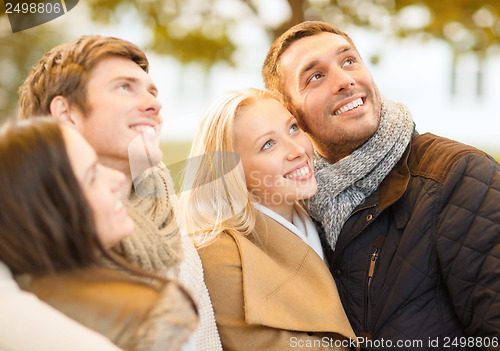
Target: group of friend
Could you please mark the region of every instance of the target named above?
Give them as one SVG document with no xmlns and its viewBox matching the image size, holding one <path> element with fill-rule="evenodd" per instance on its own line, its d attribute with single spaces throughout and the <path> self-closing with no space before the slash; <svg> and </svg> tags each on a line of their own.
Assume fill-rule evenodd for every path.
<svg viewBox="0 0 500 351">
<path fill-rule="evenodd" d="M 250 88 L 228 92 L 209 107 L 201 119 L 184 172 L 183 190 L 178 198 L 158 143 L 162 120 L 156 87 L 148 72 L 148 61 L 143 51 L 131 42 L 109 37 L 89 36 L 55 47 L 44 55 L 20 88 L 19 120 L 6 122 L 0 130 L 0 190 L 2 197 L 0 236 L 0 350 L 200 350 L 260 350 L 441 349 L 453 342 L 454 349 L 500 349 L 500 165 L 490 156 L 480 150 L 428 133 L 420 135 L 406 106 L 382 96 L 350 37 L 332 24 L 308 20 L 291 28 L 274 41 L 265 59 L 262 72 L 266 90 Z"/>
</svg>

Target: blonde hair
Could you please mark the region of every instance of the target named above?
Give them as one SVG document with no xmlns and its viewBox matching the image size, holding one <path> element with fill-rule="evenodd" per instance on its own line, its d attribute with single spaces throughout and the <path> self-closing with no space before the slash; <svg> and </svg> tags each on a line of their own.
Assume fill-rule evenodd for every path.
<svg viewBox="0 0 500 351">
<path fill-rule="evenodd" d="M 181 226 L 192 237 L 196 247 L 206 246 L 215 241 L 222 232 L 235 232 L 245 235 L 249 234 L 253 229 L 255 224 L 255 213 L 246 184 L 240 158 L 234 151 L 234 122 L 243 107 L 252 105 L 261 100 L 268 99 L 276 99 L 281 102 L 280 96 L 271 92 L 251 88 L 243 90 L 231 91 L 215 102 L 207 109 L 202 117 L 194 139 L 188 161 L 183 171 L 184 181 L 180 201 L 183 209 L 182 213 Z"/>
</svg>

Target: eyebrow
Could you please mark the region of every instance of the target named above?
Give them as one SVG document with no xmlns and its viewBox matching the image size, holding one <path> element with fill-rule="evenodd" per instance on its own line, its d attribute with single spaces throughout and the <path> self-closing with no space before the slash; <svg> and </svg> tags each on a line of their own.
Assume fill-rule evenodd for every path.
<svg viewBox="0 0 500 351">
<path fill-rule="evenodd" d="M 318 59 L 314 59 L 305 66 L 299 70 L 298 76 L 299 80 L 308 72 L 317 66 L 317 65 L 322 61 Z M 354 47 L 351 45 L 344 45 L 340 47 L 339 47 L 335 54 L 335 56 L 337 56 L 349 51 L 354 50 Z"/>
<path fill-rule="evenodd" d="M 275 132 L 273 131 L 269 131 L 257 137 L 254 142 L 254 145 L 258 145 L 260 144 L 262 139 L 265 139 L 270 136 Z"/>
<path fill-rule="evenodd" d="M 286 123 L 287 127 L 293 119 L 294 121 L 295 117 L 292 115 L 291 114 Z"/>
<path fill-rule="evenodd" d="M 126 76 L 117 76 L 111 80 L 111 83 L 113 83 L 117 81 L 123 80 L 134 83 L 138 82 L 139 79 L 134 77 Z"/>
</svg>

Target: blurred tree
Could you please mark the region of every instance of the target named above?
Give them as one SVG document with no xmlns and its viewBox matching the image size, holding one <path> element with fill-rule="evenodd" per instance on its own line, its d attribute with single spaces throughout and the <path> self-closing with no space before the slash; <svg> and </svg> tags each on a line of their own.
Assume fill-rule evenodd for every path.
<svg viewBox="0 0 500 351">
<path fill-rule="evenodd" d="M 224 61 L 234 65 L 233 55 L 239 46 L 233 34 L 241 22 L 250 19 L 265 29 L 271 41 L 291 26 L 304 20 L 323 20 L 344 27 L 351 24 L 370 27 L 398 37 L 439 38 L 448 42 L 456 57 L 465 52 L 474 52 L 482 59 L 500 42 L 500 0 L 279 0 L 273 0 L 273 5 L 281 4 L 285 13 L 277 13 L 273 16 L 282 20 L 276 21 L 263 20 L 264 7 L 268 9 L 270 3 L 263 0 L 88 0 L 78 5 L 89 7 L 92 20 L 105 24 L 119 23 L 125 14 L 133 14 L 144 27 L 150 29 L 151 36 L 145 49 L 175 57 L 182 63 L 198 63 L 207 69 L 217 62 Z M 0 17 L 0 41 L 2 56 L 0 60 L 0 116 L 15 114 L 17 98 L 16 91 L 29 69 L 45 51 L 57 42 L 65 41 L 60 29 L 57 34 L 30 29 L 31 37 L 22 32 L 13 34 L 7 30 L 8 22 L 3 11 Z M 478 82 L 481 82 L 482 72 L 478 72 Z M 46 28 L 49 24 L 37 28 Z"/>
<path fill-rule="evenodd" d="M 51 48 L 59 43 L 60 34 L 48 24 L 38 28 L 13 34 L 11 31 L 8 19 L 3 14 L 0 18 L 0 106 L 0 119 L 10 118 L 15 118 L 17 114 L 18 88 L 30 71 L 33 64 L 38 61 L 43 54 Z"/>
<path fill-rule="evenodd" d="M 456 89 L 457 62 L 461 54 L 472 53 L 476 55 L 478 63 L 476 81 L 476 91 L 478 96 L 482 96 L 483 73 L 484 60 L 491 52 L 498 52 L 500 41 L 500 0 L 351 0 L 321 1 L 324 10 L 312 9 L 314 16 L 304 16 L 308 19 L 313 17 L 341 25 L 354 24 L 360 26 L 367 26 L 401 38 L 412 37 L 424 40 L 432 38 L 442 39 L 448 43 L 453 53 L 451 80 L 451 92 L 454 96 Z"/>
</svg>

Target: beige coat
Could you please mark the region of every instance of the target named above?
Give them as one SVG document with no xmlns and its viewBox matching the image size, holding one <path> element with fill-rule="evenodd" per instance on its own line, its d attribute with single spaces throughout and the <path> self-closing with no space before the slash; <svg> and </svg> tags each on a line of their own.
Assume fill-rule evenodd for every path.
<svg viewBox="0 0 500 351">
<path fill-rule="evenodd" d="M 105 336 L 114 343 L 125 350 L 157 351 L 172 350 L 180 350 L 196 326 L 197 317 L 192 298 L 176 282 L 149 284 L 107 269 L 89 268 L 84 270 L 38 277 L 24 276 L 17 277 L 19 283 L 22 288 L 35 294 L 39 298 L 73 319 Z"/>
<path fill-rule="evenodd" d="M 0 350 L 19 351 L 33 350 L 40 351 L 87 351 L 91 350 L 108 351 L 122 351 L 103 336 L 81 325 L 38 299 L 33 294 L 20 290 L 7 267 L 0 261 Z"/>
<path fill-rule="evenodd" d="M 224 350 L 250 351 L 295 350 L 305 349 L 310 350 L 324 350 L 337 349 L 331 346 L 336 340 L 355 337 L 340 301 L 335 283 L 325 263 L 307 244 L 279 223 L 257 211 L 256 226 L 254 232 L 247 236 L 223 233 L 213 244 L 199 251 L 205 272 L 205 280 L 213 303 L 216 319 Z"/>
</svg>

